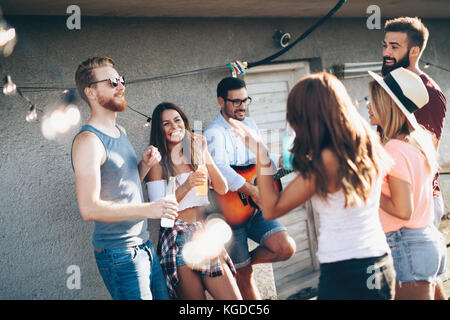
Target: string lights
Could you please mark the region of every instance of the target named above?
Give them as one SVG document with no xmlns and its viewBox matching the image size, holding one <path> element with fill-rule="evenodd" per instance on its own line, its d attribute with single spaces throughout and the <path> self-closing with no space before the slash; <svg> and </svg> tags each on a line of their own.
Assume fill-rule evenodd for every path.
<svg viewBox="0 0 450 320">
<path fill-rule="evenodd" d="M 444 67 L 437 65 L 431 63 L 426 61 L 422 61 L 424 65 L 424 68 L 427 69 L 431 66 L 432 67 L 434 67 L 444 71 L 450 72 L 450 70 Z"/>
<path fill-rule="evenodd" d="M 58 134 L 63 134 L 69 131 L 71 128 L 79 123 L 81 117 L 80 112 L 77 105 L 75 104 L 76 100 L 75 89 L 68 89 L 63 92 L 59 104 L 49 115 L 45 115 L 42 120 L 41 130 L 44 137 L 50 140 L 54 139 Z"/>
<path fill-rule="evenodd" d="M 16 33 L 15 28 L 9 26 L 5 19 L 3 17 L 1 9 L 0 10 L 0 53 L 5 57 L 9 56 L 12 53 L 17 42 L 17 37 Z"/>
<path fill-rule="evenodd" d="M 32 122 L 37 121 L 38 118 L 37 111 L 36 107 L 33 105 L 31 105 L 29 110 L 25 118 L 26 121 L 28 122 Z"/>
<path fill-rule="evenodd" d="M 17 91 L 17 87 L 15 83 L 12 80 L 10 75 L 8 75 L 4 77 L 3 94 L 8 95 L 15 95 Z"/>
<path fill-rule="evenodd" d="M 248 68 L 268 63 L 280 56 L 289 50 L 295 45 L 307 37 L 310 33 L 327 20 L 347 1 L 345 0 L 339 0 L 337 4 L 323 17 L 316 23 L 307 30 L 295 41 L 274 54 L 264 59 L 251 63 L 245 61 L 235 60 L 224 66 L 210 67 L 168 75 L 133 80 L 126 83 L 129 85 L 136 83 L 167 79 L 201 73 L 227 70 L 231 70 L 233 76 L 244 74 Z M 79 114 L 78 108 L 68 106 L 56 109 L 49 117 L 44 116 L 42 127 L 43 135 L 52 140 L 58 133 L 67 132 L 68 124 L 74 124 Z M 0 50 L 5 57 L 11 54 L 17 40 L 15 29 L 8 26 L 0 13 Z M 38 119 L 37 111 L 41 111 L 28 98 L 23 95 L 22 91 L 34 91 L 41 92 L 43 91 L 66 90 L 60 86 L 22 86 L 19 91 L 20 95 L 29 103 L 29 110 L 26 117 L 26 121 L 33 122 Z M 5 94 L 13 95 L 18 89 L 12 81 L 10 76 L 7 76 L 3 89 Z M 148 127 L 151 121 L 150 117 L 128 106 L 129 109 L 145 117 L 147 120 L 144 126 Z"/>
<path fill-rule="evenodd" d="M 16 95 L 16 93 L 26 101 L 28 106 L 28 111 L 24 119 L 28 122 L 39 122 L 38 112 L 44 113 L 41 126 L 44 136 L 49 139 L 53 139 L 58 134 L 67 132 L 70 128 L 78 123 L 80 119 L 80 113 L 78 107 L 75 102 L 75 89 L 71 88 L 67 89 L 60 85 L 26 86 L 17 86 L 13 81 L 11 75 L 6 74 L 2 66 L 3 78 L 3 94 L 10 96 Z M 231 70 L 233 76 L 241 75 L 245 74 L 246 70 L 249 68 L 268 63 L 285 53 L 308 36 L 314 30 L 336 13 L 347 0 L 339 0 L 337 4 L 323 17 L 311 27 L 306 30 L 303 34 L 290 44 L 267 58 L 254 62 L 247 63 L 246 61 L 234 60 L 226 65 L 204 68 L 172 74 L 138 79 L 127 81 L 127 85 L 135 84 L 145 82 L 162 80 L 191 75 L 208 72 L 213 72 Z M 44 111 L 38 108 L 23 92 L 42 92 L 44 91 L 63 91 L 61 101 L 61 105 L 49 115 L 46 115 Z M 12 52 L 17 42 L 17 35 L 15 29 L 8 25 L 4 19 L 0 9 L 0 53 L 5 57 L 9 56 Z M 128 109 L 146 118 L 146 122 L 143 127 L 149 127 L 151 122 L 151 117 L 142 113 L 128 105 Z M 424 68 L 435 67 L 450 72 L 449 69 L 424 61 Z"/>
</svg>

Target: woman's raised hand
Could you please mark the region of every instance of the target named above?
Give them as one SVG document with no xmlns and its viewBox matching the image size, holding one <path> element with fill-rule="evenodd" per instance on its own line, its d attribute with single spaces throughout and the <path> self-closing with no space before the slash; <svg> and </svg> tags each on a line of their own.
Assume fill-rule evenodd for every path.
<svg viewBox="0 0 450 320">
<path fill-rule="evenodd" d="M 263 165 L 270 164 L 270 160 L 269 155 L 267 148 L 264 144 L 260 137 L 255 131 L 244 124 L 240 121 L 231 118 L 227 120 L 231 126 L 231 130 L 237 134 L 241 139 L 244 143 L 247 148 L 256 155 Z"/>
</svg>

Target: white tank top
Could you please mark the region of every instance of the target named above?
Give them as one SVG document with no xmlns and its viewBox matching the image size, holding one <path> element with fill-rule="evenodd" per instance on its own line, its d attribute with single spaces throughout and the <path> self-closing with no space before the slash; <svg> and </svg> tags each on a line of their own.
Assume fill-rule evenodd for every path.
<svg viewBox="0 0 450 320">
<path fill-rule="evenodd" d="M 196 195 L 196 191 L 194 187 L 179 201 L 178 212 L 189 208 L 200 206 L 208 206 L 209 204 L 208 196 L 200 196 Z M 148 195 L 150 202 L 158 200 L 164 197 L 166 192 L 167 180 L 157 180 L 155 181 L 150 181 L 146 183 L 147 187 Z M 189 175 L 193 171 L 179 174 L 175 177 L 176 184 L 176 189 L 185 182 Z"/>
<path fill-rule="evenodd" d="M 178 210 L 181 211 L 185 209 L 200 206 L 208 206 L 209 204 L 208 196 L 207 195 L 203 196 L 200 196 L 196 195 L 196 188 L 194 187 L 187 193 L 179 203 Z M 176 178 L 176 186 L 177 188 L 184 183 L 192 172 L 193 171 L 189 172 L 185 172 L 177 175 Z"/>
<path fill-rule="evenodd" d="M 336 192 L 328 195 L 326 199 L 315 195 L 311 199 L 312 204 L 314 211 L 318 213 L 320 221 L 318 243 L 318 249 L 317 256 L 320 263 L 327 263 L 353 259 L 357 259 L 382 256 L 386 253 L 391 253 L 379 219 L 379 203 L 381 191 L 381 178 L 374 187 L 370 196 L 366 204 L 349 207 L 345 208 L 345 198 L 342 189 Z"/>
</svg>

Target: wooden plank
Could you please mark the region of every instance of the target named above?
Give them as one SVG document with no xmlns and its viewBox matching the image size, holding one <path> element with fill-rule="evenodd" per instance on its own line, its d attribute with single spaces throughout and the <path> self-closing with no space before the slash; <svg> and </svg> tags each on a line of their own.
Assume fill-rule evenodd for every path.
<svg viewBox="0 0 450 320">
<path fill-rule="evenodd" d="M 302 275 L 306 274 L 314 270 L 311 259 L 305 259 L 295 264 L 285 267 L 281 270 L 274 270 L 274 275 L 275 285 L 279 287 L 290 283 L 293 279 L 297 278 Z"/>
<path fill-rule="evenodd" d="M 309 236 L 306 230 L 303 232 L 294 232 L 296 231 L 288 228 L 288 232 L 294 240 L 299 247 L 302 247 L 301 243 L 306 242 L 304 243 L 308 243 L 308 248 L 310 248 L 309 240 L 308 236 Z"/>
<path fill-rule="evenodd" d="M 277 294 L 278 299 L 286 299 L 295 294 L 306 288 L 316 288 L 318 287 L 320 272 L 318 271 L 309 271 L 305 274 L 303 273 L 299 274 L 295 274 L 293 278 L 287 279 L 287 283 L 282 285 L 276 286 Z"/>
<path fill-rule="evenodd" d="M 277 126 L 271 128 L 277 129 L 281 126 L 278 122 L 282 122 L 281 123 L 282 126 L 284 120 L 285 120 L 286 116 L 284 113 L 276 112 L 270 112 L 266 113 L 256 114 L 255 113 L 251 115 L 251 117 L 254 121 L 258 123 L 258 127 L 268 123 L 272 123 L 276 122 Z"/>
<path fill-rule="evenodd" d="M 287 81 L 272 81 L 270 82 L 264 82 L 249 84 L 247 84 L 247 91 L 249 95 L 264 94 L 270 92 L 288 92 L 288 85 Z"/>
<path fill-rule="evenodd" d="M 300 210 L 296 209 L 277 219 L 279 221 L 284 225 L 287 226 L 287 225 L 291 225 L 300 221 L 304 221 L 307 219 L 306 210 Z"/>
<path fill-rule="evenodd" d="M 285 127 L 284 125 L 279 122 L 275 122 L 270 122 L 258 124 L 258 127 L 261 129 L 284 129 Z"/>
<path fill-rule="evenodd" d="M 286 111 L 286 103 L 288 95 L 288 91 L 281 91 L 279 92 L 272 92 L 256 93 L 252 95 L 249 92 L 249 96 L 251 96 L 252 100 L 252 102 L 249 107 L 250 111 L 254 111 L 253 108 L 254 106 L 258 106 L 258 110 L 260 110 L 259 106 L 263 105 L 262 106 L 266 105 L 271 106 L 275 104 L 280 104 L 278 105 L 284 106 L 284 111 Z"/>
<path fill-rule="evenodd" d="M 294 284 L 294 281 L 311 272 L 314 271 L 311 260 L 305 260 L 295 265 L 293 265 L 286 268 L 283 273 L 274 273 L 274 278 L 275 284 L 277 291 L 284 286 L 290 286 Z"/>
<path fill-rule="evenodd" d="M 318 250 L 318 225 L 319 223 L 317 214 L 315 214 L 312 206 L 311 201 L 307 201 L 306 205 L 307 219 L 307 228 L 308 232 L 309 244 L 311 251 L 313 265 L 315 270 L 320 270 L 320 263 L 318 259 L 316 254 Z"/>
<path fill-rule="evenodd" d="M 296 242 L 296 253 L 303 250 L 310 250 L 309 243 L 309 239 L 300 239 L 296 238 L 296 236 L 294 233 L 293 238 Z"/>
<path fill-rule="evenodd" d="M 307 248 L 300 251 L 297 251 L 294 255 L 294 256 L 287 260 L 286 261 L 273 263 L 273 268 L 277 270 L 282 270 L 282 271 L 286 268 L 292 266 L 294 266 L 306 260 L 308 260 L 311 264 L 311 256 L 309 248 Z M 301 268 L 296 267 L 299 269 Z"/>
<path fill-rule="evenodd" d="M 248 112 L 248 116 L 252 118 L 253 118 L 259 115 L 266 115 L 266 117 L 268 113 L 278 113 L 283 115 L 283 119 L 285 122 L 286 116 L 286 107 L 285 103 L 274 101 L 276 102 L 272 102 L 261 104 L 252 103 L 249 108 Z M 259 122 L 257 122 L 257 123 L 259 127 Z"/>
</svg>

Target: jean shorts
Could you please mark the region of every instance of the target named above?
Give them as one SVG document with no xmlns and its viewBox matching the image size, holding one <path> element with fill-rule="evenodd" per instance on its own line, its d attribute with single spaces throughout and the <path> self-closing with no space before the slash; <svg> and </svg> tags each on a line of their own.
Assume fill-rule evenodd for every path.
<svg viewBox="0 0 450 320">
<path fill-rule="evenodd" d="M 437 277 L 446 272 L 446 266 L 447 252 L 443 238 L 440 232 L 433 225 L 422 229 L 411 229 L 405 228 L 392 232 L 386 234 L 387 241 L 391 250 L 396 272 L 396 281 L 403 282 L 428 281 L 436 284 Z"/>
<path fill-rule="evenodd" d="M 178 248 L 178 251 L 176 257 L 176 267 L 180 267 L 186 265 L 186 263 L 184 260 L 182 252 L 183 252 L 184 245 L 188 242 L 192 240 L 192 237 L 196 229 L 192 229 L 194 230 L 186 230 L 182 233 L 178 233 L 175 242 Z"/>
<path fill-rule="evenodd" d="M 238 226 L 232 227 L 233 236 L 229 243 L 227 244 L 226 249 L 234 264 L 236 269 L 242 268 L 250 264 L 251 260 L 248 244 L 248 238 L 256 242 L 261 246 L 264 246 L 264 241 L 276 233 L 287 230 L 281 223 L 275 220 L 267 220 L 263 218 L 262 212 L 258 210 L 247 222 Z"/>
</svg>

